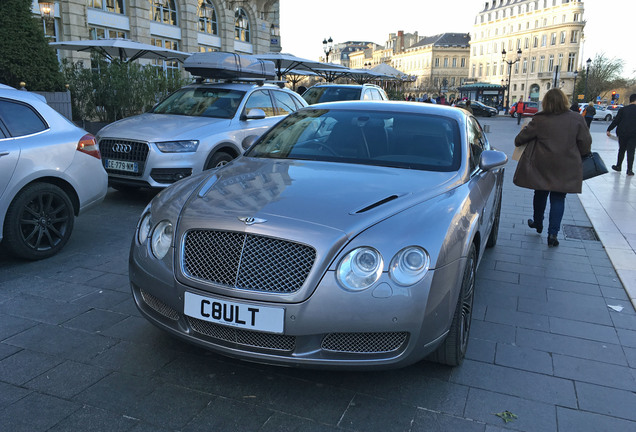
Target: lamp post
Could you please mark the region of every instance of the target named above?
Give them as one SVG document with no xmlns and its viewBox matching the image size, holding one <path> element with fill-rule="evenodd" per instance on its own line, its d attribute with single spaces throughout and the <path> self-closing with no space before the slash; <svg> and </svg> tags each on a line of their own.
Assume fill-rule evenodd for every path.
<svg viewBox="0 0 636 432">
<path fill-rule="evenodd" d="M 573 93 L 573 103 L 577 101 L 576 92 L 576 82 L 578 74 L 579 73 L 578 70 L 575 70 L 574 72 L 574 76 Z"/>
<path fill-rule="evenodd" d="M 520 61 L 522 50 L 519 48 L 517 51 L 517 58 L 513 60 L 507 60 L 506 57 L 507 53 L 504 47 L 501 52 L 502 56 L 502 61 L 508 65 L 508 75 L 506 97 L 506 107 L 510 107 L 509 101 L 510 97 L 509 93 L 510 91 L 510 86 L 512 66 L 516 63 Z"/>
<path fill-rule="evenodd" d="M 326 63 L 330 62 L 329 61 L 329 56 L 333 49 L 333 40 L 330 36 L 329 39 L 323 39 L 323 50 L 325 54 L 326 58 Z"/>
<path fill-rule="evenodd" d="M 586 70 L 585 89 L 585 93 L 584 91 L 585 98 L 585 102 L 589 102 L 588 95 L 588 79 L 590 66 L 592 62 L 592 61 L 589 57 L 588 60 L 586 62 Z"/>
<path fill-rule="evenodd" d="M 41 16 L 46 20 L 46 19 L 50 19 L 53 17 L 53 13 L 54 7 L 53 0 L 38 0 L 38 3 Z"/>
</svg>

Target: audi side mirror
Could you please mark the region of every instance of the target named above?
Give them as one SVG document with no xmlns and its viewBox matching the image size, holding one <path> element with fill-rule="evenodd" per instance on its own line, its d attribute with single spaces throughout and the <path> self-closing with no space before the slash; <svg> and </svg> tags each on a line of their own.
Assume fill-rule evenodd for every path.
<svg viewBox="0 0 636 432">
<path fill-rule="evenodd" d="M 248 113 L 240 118 L 243 120 L 254 120 L 267 118 L 265 113 L 262 109 L 255 108 L 251 109 L 250 109 Z"/>
</svg>

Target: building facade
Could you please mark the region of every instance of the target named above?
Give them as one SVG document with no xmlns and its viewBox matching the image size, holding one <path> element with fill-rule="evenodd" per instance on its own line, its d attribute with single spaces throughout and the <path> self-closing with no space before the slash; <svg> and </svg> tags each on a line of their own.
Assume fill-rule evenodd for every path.
<svg viewBox="0 0 636 432">
<path fill-rule="evenodd" d="M 582 63 L 580 57 L 585 22 L 583 18 L 584 6 L 582 0 L 489 0 L 484 3 L 484 8 L 477 14 L 470 42 L 470 79 L 476 82 L 483 82 L 502 85 L 508 89 L 506 97 L 510 104 L 522 99 L 526 100 L 540 101 L 548 90 L 556 86 L 562 89 L 569 97 L 573 97 L 575 77 Z"/>
<path fill-rule="evenodd" d="M 247 0 L 241 1 L 213 0 L 51 0 L 51 19 L 43 19 L 43 28 L 50 41 L 64 41 L 111 38 L 126 38 L 134 41 L 186 52 L 217 51 L 237 52 L 247 54 L 259 54 L 267 52 L 277 52 L 281 51 L 279 0 Z M 87 59 L 89 54 L 59 50 L 59 57 L 74 60 Z M 33 0 L 33 12 L 40 14 L 39 4 L 44 1 Z"/>
<path fill-rule="evenodd" d="M 420 97 L 426 94 L 431 96 L 444 95 L 454 98 L 457 94 L 457 88 L 465 82 L 468 77 L 470 49 L 470 35 L 466 33 L 444 33 L 439 35 L 424 37 L 401 52 L 393 55 L 391 59 L 391 65 L 413 78 L 405 87 L 405 91 Z"/>
</svg>

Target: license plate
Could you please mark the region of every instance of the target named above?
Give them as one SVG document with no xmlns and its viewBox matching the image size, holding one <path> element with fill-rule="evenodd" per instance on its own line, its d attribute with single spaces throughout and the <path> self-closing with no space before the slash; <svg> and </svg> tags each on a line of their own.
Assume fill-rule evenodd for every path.
<svg viewBox="0 0 636 432">
<path fill-rule="evenodd" d="M 138 173 L 138 167 L 137 162 L 124 161 L 108 159 L 106 161 L 106 169 L 110 169 L 124 171 Z"/>
<path fill-rule="evenodd" d="M 184 313 L 188 316 L 222 325 L 242 328 L 252 330 L 274 333 L 283 333 L 284 316 L 284 308 L 273 307 L 221 300 L 217 298 L 207 297 L 202 296 L 189 292 L 185 292 Z"/>
</svg>

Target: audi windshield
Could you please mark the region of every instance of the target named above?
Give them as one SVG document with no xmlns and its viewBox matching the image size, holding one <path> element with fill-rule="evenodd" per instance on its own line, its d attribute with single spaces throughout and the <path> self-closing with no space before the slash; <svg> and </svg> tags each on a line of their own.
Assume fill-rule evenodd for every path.
<svg viewBox="0 0 636 432">
<path fill-rule="evenodd" d="M 212 88 L 200 87 L 188 87 L 177 91 L 161 102 L 150 112 L 157 114 L 164 114 L 194 116 L 198 117 L 233 118 L 246 92 L 236 90 Z"/>
</svg>

